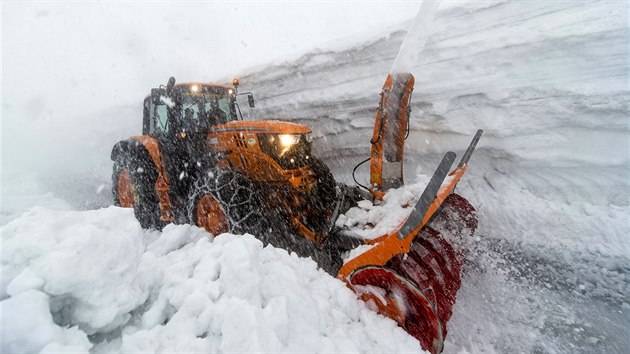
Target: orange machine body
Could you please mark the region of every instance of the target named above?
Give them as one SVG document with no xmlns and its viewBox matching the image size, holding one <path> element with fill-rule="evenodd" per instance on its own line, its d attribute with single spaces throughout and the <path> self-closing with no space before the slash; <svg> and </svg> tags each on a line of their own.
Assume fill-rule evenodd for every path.
<svg viewBox="0 0 630 354">
<path fill-rule="evenodd" d="M 260 140 L 273 138 L 279 134 L 287 134 L 296 135 L 303 139 L 312 132 L 308 126 L 292 123 L 273 120 L 269 121 L 234 121 L 227 123 L 213 126 L 207 137 L 207 146 L 212 153 L 222 153 L 223 158 L 217 162 L 217 167 L 228 167 L 240 172 L 256 182 L 263 182 L 271 186 L 291 188 L 294 192 L 287 193 L 280 189 L 269 189 L 270 197 L 265 199 L 273 206 L 280 204 L 285 208 L 301 211 L 306 215 L 309 211 L 306 199 L 302 197 L 304 193 L 308 193 L 316 183 L 315 175 L 311 168 L 307 165 L 292 169 L 285 169 L 269 155 L 262 150 Z M 157 139 L 149 136 L 133 136 L 132 138 L 142 144 L 149 153 L 158 173 L 158 177 L 155 186 L 159 202 L 160 220 L 164 222 L 174 222 L 171 202 L 169 195 L 170 186 L 163 156 Z M 291 216 L 291 222 L 303 236 L 320 244 L 326 236 L 309 229 L 301 220 L 300 213 Z M 187 138 L 184 134 L 178 138 Z"/>
<path fill-rule="evenodd" d="M 403 168 L 404 142 L 408 131 L 410 107 L 410 102 L 415 80 L 411 73 L 403 74 L 389 74 L 382 89 L 380 101 L 376 116 L 373 135 L 371 140 L 372 146 L 370 160 L 370 190 L 377 199 L 381 199 L 387 189 L 403 186 Z"/>
<path fill-rule="evenodd" d="M 212 152 L 218 153 L 223 152 L 229 152 L 226 156 L 226 160 L 221 163 L 229 163 L 229 166 L 246 175 L 254 181 L 270 183 L 278 185 L 289 184 L 298 190 L 307 190 L 312 187 L 315 182 L 313 173 L 308 166 L 292 169 L 284 169 L 271 157 L 261 149 L 261 139 L 273 138 L 272 134 L 292 134 L 304 136 L 311 133 L 311 129 L 304 125 L 272 120 L 273 121 L 236 121 L 214 126 L 208 136 L 208 146 Z"/>
</svg>

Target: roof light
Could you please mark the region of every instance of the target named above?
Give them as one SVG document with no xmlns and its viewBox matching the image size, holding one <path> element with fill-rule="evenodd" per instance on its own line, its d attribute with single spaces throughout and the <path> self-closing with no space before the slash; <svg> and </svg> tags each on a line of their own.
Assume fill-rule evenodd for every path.
<svg viewBox="0 0 630 354">
<path fill-rule="evenodd" d="M 191 87 L 191 91 L 196 92 L 200 91 L 199 90 L 199 86 L 197 85 L 192 85 Z"/>
</svg>

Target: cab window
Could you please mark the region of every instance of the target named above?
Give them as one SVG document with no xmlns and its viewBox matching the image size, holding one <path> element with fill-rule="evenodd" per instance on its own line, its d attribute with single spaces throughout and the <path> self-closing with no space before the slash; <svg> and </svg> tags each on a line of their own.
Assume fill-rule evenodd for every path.
<svg viewBox="0 0 630 354">
<path fill-rule="evenodd" d="M 183 103 L 182 106 L 182 111 L 181 115 L 182 119 L 182 130 L 189 133 L 194 132 L 203 132 L 207 130 L 207 124 L 204 124 L 203 114 L 198 104 L 190 103 Z"/>
<path fill-rule="evenodd" d="M 167 112 L 167 106 L 164 104 L 152 104 L 152 118 L 150 121 L 150 130 L 153 134 L 158 135 L 163 135 L 168 134 L 169 128 Z"/>
<path fill-rule="evenodd" d="M 181 116 L 184 129 L 193 132 L 205 132 L 212 126 L 218 124 L 223 124 L 234 120 L 233 111 L 231 108 L 231 98 L 224 92 L 197 92 L 193 94 L 189 93 L 182 94 L 181 105 Z"/>
</svg>

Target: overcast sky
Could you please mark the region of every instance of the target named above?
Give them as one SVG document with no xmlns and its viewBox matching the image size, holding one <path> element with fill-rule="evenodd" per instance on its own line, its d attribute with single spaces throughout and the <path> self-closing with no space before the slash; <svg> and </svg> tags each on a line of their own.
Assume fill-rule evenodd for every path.
<svg viewBox="0 0 630 354">
<path fill-rule="evenodd" d="M 2 4 L 3 54 L 4 68 L 11 73 L 17 71 L 22 79 L 32 74 L 41 79 L 44 72 L 60 71 L 71 77 L 89 61 L 90 68 L 108 71 L 114 65 L 124 72 L 131 65 L 136 72 L 179 74 L 187 79 L 196 79 L 223 76 L 242 71 L 254 65 L 290 58 L 316 47 L 324 47 L 341 39 L 401 22 L 414 16 L 420 3 L 408 2 L 369 2 L 365 3 L 333 2 L 138 2 L 131 3 L 93 2 L 47 2 L 31 3 L 18 2 Z M 39 56 L 35 63 L 28 60 L 33 56 Z"/>
</svg>

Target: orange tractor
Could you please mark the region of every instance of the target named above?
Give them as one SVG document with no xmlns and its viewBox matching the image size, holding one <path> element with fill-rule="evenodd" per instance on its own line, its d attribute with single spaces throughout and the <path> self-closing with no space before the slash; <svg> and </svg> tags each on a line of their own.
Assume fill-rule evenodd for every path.
<svg viewBox="0 0 630 354">
<path fill-rule="evenodd" d="M 362 199 L 381 200 L 388 189 L 402 186 L 402 162 L 404 141 L 408 133 L 409 107 L 414 80 L 411 74 L 389 75 L 382 92 L 375 124 L 370 161 L 370 186 L 365 190 L 336 183 L 327 166 L 311 153 L 312 131 L 308 126 L 273 120 L 261 121 L 243 121 L 237 99 L 241 95 L 247 95 L 249 106 L 255 107 L 252 93 L 238 93 L 238 80 L 227 86 L 198 83 L 175 84 L 175 78 L 170 78 L 167 85 L 154 88 L 144 101 L 143 134 L 117 143 L 112 150 L 113 170 L 113 195 L 115 205 L 132 208 L 142 227 L 159 229 L 169 223 L 188 223 L 197 225 L 216 235 L 226 232 L 255 234 L 262 241 L 314 259 L 321 268 L 342 280 L 365 301 L 369 302 L 381 313 L 390 317 L 419 340 L 423 348 L 435 353 L 441 351 L 461 275 L 462 256 L 432 224 L 456 237 L 473 232 L 477 223 L 474 207 L 452 191 L 468 167 L 467 163 L 481 134 L 480 130 L 456 168 L 449 172 L 455 158 L 454 152 L 447 153 L 416 205 L 409 207 L 410 215 L 397 229 L 376 239 L 365 241 L 351 237 L 335 226 L 336 218 Z M 366 251 L 348 259 L 348 251 L 362 246 Z"/>
</svg>

